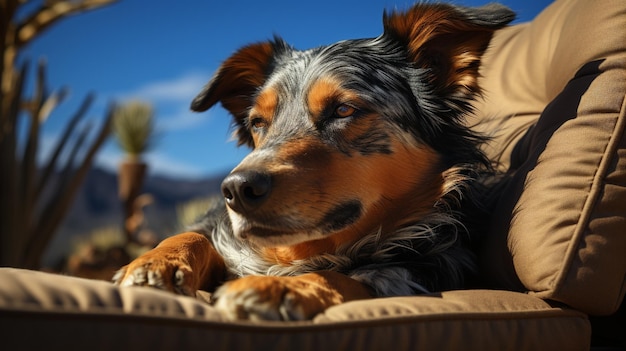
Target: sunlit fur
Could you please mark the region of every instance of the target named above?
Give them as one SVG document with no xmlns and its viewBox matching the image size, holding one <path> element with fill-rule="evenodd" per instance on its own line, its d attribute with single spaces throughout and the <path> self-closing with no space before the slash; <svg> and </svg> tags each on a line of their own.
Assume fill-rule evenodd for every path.
<svg viewBox="0 0 626 351">
<path fill-rule="evenodd" d="M 244 209 L 232 205 L 215 207 L 191 229 L 206 234 L 223 258 L 232 277 L 251 275 L 296 275 L 323 270 L 337 271 L 365 284 L 378 296 L 402 295 L 463 287 L 465 277 L 473 270 L 473 256 L 469 247 L 472 238 L 465 225 L 467 205 L 478 201 L 476 178 L 491 169 L 479 146 L 486 140 L 463 125 L 463 117 L 480 91 L 477 82 L 479 61 L 494 31 L 514 18 L 509 9 L 496 5 L 475 9 L 433 4 L 418 4 L 407 12 L 385 14 L 384 33 L 377 38 L 350 40 L 322 47 L 301 51 L 289 46 L 281 38 L 244 47 L 227 59 L 191 105 L 195 111 L 204 111 L 219 102 L 234 116 L 235 138 L 254 150 L 230 173 L 236 175 L 259 172 L 271 179 L 271 191 L 264 195 L 262 205 Z"/>
</svg>

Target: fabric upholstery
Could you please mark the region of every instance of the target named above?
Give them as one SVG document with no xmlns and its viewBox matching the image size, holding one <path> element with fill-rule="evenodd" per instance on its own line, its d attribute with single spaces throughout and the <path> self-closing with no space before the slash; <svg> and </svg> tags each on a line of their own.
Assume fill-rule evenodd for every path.
<svg viewBox="0 0 626 351">
<path fill-rule="evenodd" d="M 531 23 L 515 26 L 499 31 L 492 41 L 492 46 L 485 56 L 481 72 L 485 98 L 476 105 L 477 114 L 472 121 L 476 128 L 493 135 L 493 142 L 485 149 L 493 159 L 500 162 L 500 170 L 508 172 L 504 185 L 496 189 L 499 195 L 485 246 L 481 254 L 483 273 L 494 286 L 515 290 L 524 290 L 537 297 L 559 301 L 590 314 L 604 315 L 615 312 L 623 299 L 626 281 L 626 140 L 624 133 L 626 122 L 626 2 L 619 0 L 585 1 L 560 0 L 552 4 Z"/>
<path fill-rule="evenodd" d="M 105 350 L 125 349 L 172 350 L 218 349 L 251 350 L 425 350 L 460 349 L 467 350 L 553 350 L 557 349 L 584 350 L 589 348 L 590 333 L 589 322 L 585 315 L 574 310 L 553 307 L 541 299 L 520 293 L 494 290 L 453 291 L 432 295 L 356 301 L 331 308 L 310 322 L 272 323 L 259 324 L 227 322 L 210 306 L 200 300 L 146 288 L 119 288 L 110 283 L 9 268 L 0 268 L 0 338 L 4 349 L 44 349 L 53 344 L 56 349 Z"/>
</svg>

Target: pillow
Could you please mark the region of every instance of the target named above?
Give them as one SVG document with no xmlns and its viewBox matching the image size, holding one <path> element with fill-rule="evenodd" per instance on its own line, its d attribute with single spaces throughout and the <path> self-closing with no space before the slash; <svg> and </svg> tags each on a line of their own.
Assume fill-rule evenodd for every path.
<svg viewBox="0 0 626 351">
<path fill-rule="evenodd" d="M 624 297 L 626 270 L 626 138 L 624 134 L 626 123 L 626 2 L 619 0 L 587 1 L 560 0 L 552 4 L 531 23 L 513 26 L 497 32 L 483 61 L 481 82 L 485 98 L 475 104 L 476 114 L 470 121 L 477 130 L 491 135 L 494 139 L 485 149 L 489 157 L 499 163 L 498 169 L 507 173 L 497 188 L 497 198 L 480 255 L 483 275 L 492 286 L 515 290 L 525 290 L 538 297 L 561 302 L 590 314 L 605 315 L 616 311 Z"/>
</svg>

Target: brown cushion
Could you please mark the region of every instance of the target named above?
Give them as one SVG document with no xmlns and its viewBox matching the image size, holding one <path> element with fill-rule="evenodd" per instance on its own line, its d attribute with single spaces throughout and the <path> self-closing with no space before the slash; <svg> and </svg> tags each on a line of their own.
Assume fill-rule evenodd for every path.
<svg viewBox="0 0 626 351">
<path fill-rule="evenodd" d="M 533 296 L 560 301 L 591 314 L 611 314 L 620 306 L 626 288 L 626 140 L 624 133 L 626 122 L 626 2 L 619 0 L 588 1 L 559 0 L 550 6 L 531 23 L 501 30 L 495 36 L 484 60 L 482 83 L 486 97 L 476 105 L 475 128 L 493 135 L 494 140 L 486 149 L 491 158 L 500 162 L 500 170 L 509 171 L 507 181 L 497 190 L 501 195 L 496 204 L 492 223 L 482 255 L 483 271 L 493 285 L 509 289 L 527 290 Z"/>
<path fill-rule="evenodd" d="M 0 337 L 4 349 L 45 349 L 52 345 L 59 349 L 91 350 L 140 349 L 193 350 L 197 349 L 270 350 L 440 350 L 444 349 L 487 350 L 517 349 L 522 350 L 587 350 L 590 342 L 589 322 L 585 315 L 573 310 L 552 307 L 543 300 L 522 293 L 484 290 L 452 291 L 434 295 L 356 301 L 331 308 L 310 322 L 268 323 L 263 324 L 226 322 L 212 307 L 199 300 L 147 288 L 130 287 L 122 288 L 103 282 L 17 269 L 0 268 Z"/>
</svg>

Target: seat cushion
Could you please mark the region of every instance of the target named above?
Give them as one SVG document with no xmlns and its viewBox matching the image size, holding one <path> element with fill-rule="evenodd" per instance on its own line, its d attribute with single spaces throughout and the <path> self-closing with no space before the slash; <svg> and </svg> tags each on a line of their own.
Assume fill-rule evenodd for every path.
<svg viewBox="0 0 626 351">
<path fill-rule="evenodd" d="M 216 350 L 220 349 L 249 350 L 383 350 L 430 350 L 453 349 L 476 350 L 553 350 L 557 349 L 584 350 L 589 348 L 590 328 L 588 318 L 580 312 L 551 306 L 543 300 L 522 293 L 484 290 L 450 291 L 441 294 L 356 301 L 333 307 L 308 322 L 281 322 L 257 324 L 249 322 L 227 322 L 213 307 L 201 301 L 204 293 L 199 294 L 199 299 L 175 295 L 149 288 L 135 287 L 121 288 L 105 282 L 18 269 L 0 268 L 0 338 L 5 349 L 46 349 L 50 344 L 59 349 L 109 350 L 126 349 Z"/>
<path fill-rule="evenodd" d="M 484 99 L 476 104 L 475 128 L 492 136 L 494 141 L 484 149 L 506 175 L 497 192 L 492 220 L 481 255 L 483 272 L 492 286 L 515 290 L 524 290 L 537 297 L 559 301 L 591 314 L 604 315 L 615 312 L 623 299 L 626 285 L 626 139 L 624 132 L 626 125 L 626 2 L 619 0 L 586 1 L 558 0 L 542 12 L 533 22 L 504 29 L 496 34 L 483 62 L 481 83 L 484 89 Z"/>
</svg>

